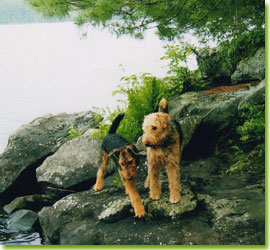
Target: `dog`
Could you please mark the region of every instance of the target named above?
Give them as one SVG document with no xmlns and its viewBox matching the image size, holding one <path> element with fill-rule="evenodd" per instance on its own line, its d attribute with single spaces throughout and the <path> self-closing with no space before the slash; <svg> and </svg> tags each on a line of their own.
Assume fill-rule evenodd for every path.
<svg viewBox="0 0 270 250">
<path fill-rule="evenodd" d="M 126 139 L 115 133 L 122 119 L 124 118 L 124 114 L 119 114 L 113 121 L 108 133 L 102 142 L 102 162 L 97 174 L 96 184 L 94 186 L 94 190 L 97 191 L 102 190 L 104 186 L 104 177 L 106 168 L 108 163 L 109 157 L 113 156 L 113 159 L 120 168 L 118 172 L 123 183 L 125 187 L 126 194 L 129 195 L 131 202 L 133 209 L 134 207 L 135 216 L 139 218 L 143 217 L 145 214 L 144 206 L 143 206 L 141 198 L 137 190 L 135 185 L 135 181 L 137 174 L 137 168 L 139 161 L 139 157 L 137 149 L 135 145 L 131 145 Z"/>
<path fill-rule="evenodd" d="M 151 199 L 156 200 L 160 199 L 161 195 L 160 167 L 165 166 L 169 181 L 170 196 L 169 201 L 172 203 L 176 203 L 181 200 L 180 177 L 180 164 L 182 149 L 180 145 L 182 140 L 180 141 L 182 133 L 180 132 L 180 128 L 176 122 L 172 120 L 172 119 L 168 113 L 168 103 L 166 99 L 161 99 L 159 106 L 159 112 L 149 114 L 144 118 L 143 127 L 144 132 L 142 142 L 147 148 L 148 174 L 145 183 L 145 187 L 150 189 L 149 195 Z"/>
</svg>

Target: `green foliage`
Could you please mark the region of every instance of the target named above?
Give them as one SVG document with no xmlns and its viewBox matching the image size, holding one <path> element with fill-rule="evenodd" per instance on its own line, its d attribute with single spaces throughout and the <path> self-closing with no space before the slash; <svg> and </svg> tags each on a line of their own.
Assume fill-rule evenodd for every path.
<svg viewBox="0 0 270 250">
<path fill-rule="evenodd" d="M 91 136 L 91 137 L 96 138 L 101 141 L 107 134 L 111 125 L 111 124 L 114 119 L 119 113 L 123 113 L 125 111 L 118 106 L 115 110 L 111 111 L 109 107 L 105 108 L 107 109 L 94 107 L 94 117 L 96 121 L 101 121 L 98 125 L 98 130 L 92 133 Z"/>
<path fill-rule="evenodd" d="M 145 73 L 139 76 L 133 75 L 128 77 L 124 77 L 121 79 L 122 83 L 118 86 L 118 90 L 114 91 L 113 94 L 121 94 L 126 101 L 125 117 L 119 126 L 118 133 L 125 137 L 129 141 L 132 143 L 136 143 L 137 139 L 142 133 L 142 125 L 144 116 L 157 110 L 159 102 L 162 96 L 162 81 L 150 75 L 150 74 Z"/>
<path fill-rule="evenodd" d="M 113 181 L 112 182 L 118 187 L 116 188 L 120 188 L 124 187 L 124 185 L 120 178 L 116 175 L 115 174 Z"/>
<path fill-rule="evenodd" d="M 78 132 L 78 128 L 75 126 L 73 126 L 68 132 L 68 137 L 69 139 L 73 139 L 78 137 L 82 135 L 82 134 L 79 130 Z"/>
<path fill-rule="evenodd" d="M 250 143 L 255 142 L 258 144 L 264 143 L 265 139 L 265 104 L 259 105 L 252 105 L 248 103 L 244 105 L 245 112 L 242 113 L 241 116 L 243 120 L 243 124 L 237 127 L 237 131 L 241 136 L 241 141 L 245 143 Z"/>
<path fill-rule="evenodd" d="M 259 105 L 252 105 L 247 103 L 243 107 L 244 110 L 241 115 L 242 120 L 241 122 L 242 124 L 237 127 L 237 132 L 240 136 L 240 142 L 236 145 L 232 146 L 233 151 L 237 161 L 232 164 L 226 173 L 231 174 L 238 172 L 247 171 L 263 171 L 264 167 L 265 145 L 265 104 Z"/>
<path fill-rule="evenodd" d="M 205 89 L 206 85 L 201 82 L 201 74 L 199 70 L 189 70 L 187 62 L 189 56 L 193 54 L 194 48 L 190 44 L 182 42 L 177 45 L 169 45 L 165 46 L 166 50 L 165 56 L 162 57 L 161 60 L 169 60 L 168 66 L 169 70 L 166 77 L 162 79 L 164 86 L 166 86 L 165 96 L 172 96 L 176 94 L 180 94 L 184 92 L 191 91 L 197 91 Z"/>
<path fill-rule="evenodd" d="M 219 51 L 221 57 L 225 68 L 231 68 L 233 72 L 235 70 L 238 63 L 243 59 L 249 58 L 250 57 L 254 55 L 259 48 L 265 45 L 265 30 L 261 28 L 260 29 L 252 30 L 251 32 L 238 35 L 238 36 L 230 41 L 225 41 L 220 44 Z"/>
<path fill-rule="evenodd" d="M 48 16 L 53 16 L 62 17 L 71 15 L 75 17 L 77 23 L 81 25 L 89 23 L 94 26 L 101 26 L 106 27 L 118 35 L 129 34 L 135 37 L 142 38 L 145 30 L 155 28 L 161 39 L 173 39 L 176 37 L 180 38 L 182 34 L 191 30 L 195 33 L 205 38 L 211 37 L 225 40 L 226 38 L 235 37 L 241 34 L 264 27 L 265 4 L 264 1 L 258 0 L 233 1 L 211 0 L 200 1 L 196 0 L 188 0 L 184 1 L 174 0 L 167 1 L 161 0 L 134 0 L 130 1 L 122 0 L 116 0 L 112 1 L 104 0 L 97 1 L 93 0 L 26 0 L 39 11 Z"/>
</svg>

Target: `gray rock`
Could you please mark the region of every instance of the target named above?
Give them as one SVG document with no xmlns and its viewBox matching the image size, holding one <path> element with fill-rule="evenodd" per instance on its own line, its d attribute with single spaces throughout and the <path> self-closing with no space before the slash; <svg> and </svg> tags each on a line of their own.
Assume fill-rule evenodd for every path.
<svg viewBox="0 0 270 250">
<path fill-rule="evenodd" d="M 12 134 L 9 138 L 8 144 L 4 151 L 0 156 L 0 173 L 1 177 L 0 182 L 0 194 L 8 189 L 21 174 L 25 169 L 32 169 L 36 167 L 48 156 L 56 152 L 60 146 L 69 140 L 68 133 L 71 128 L 75 127 L 82 133 L 91 127 L 95 127 L 97 124 L 91 111 L 71 114 L 48 115 L 38 118 L 27 124 L 22 126 Z M 28 183 L 34 180 L 27 180 Z"/>
<path fill-rule="evenodd" d="M 92 190 L 70 195 L 58 201 L 51 207 L 43 208 L 39 213 L 39 217 L 43 231 L 47 240 L 55 244 L 71 243 L 70 238 L 74 239 L 77 244 L 89 244 L 95 242 L 95 244 L 113 244 L 106 235 L 108 231 L 118 232 L 120 237 L 131 237 L 129 230 L 120 230 L 126 227 L 125 220 L 131 220 L 130 225 L 134 226 L 137 221 L 145 221 L 145 219 L 134 219 L 134 214 L 129 197 L 125 195 L 124 189 L 109 185 L 99 192 L 95 192 Z M 168 200 L 168 192 L 163 192 L 163 198 L 159 201 L 153 201 L 144 195 L 142 199 L 148 214 L 147 218 L 153 220 L 157 218 L 177 218 L 185 213 L 192 211 L 196 208 L 196 200 L 194 200 L 194 194 L 187 188 L 183 188 L 182 195 L 182 200 L 177 204 L 170 204 Z M 87 230 L 87 227 L 94 233 L 90 235 L 82 230 Z M 74 222 L 80 228 L 75 230 Z M 142 234 L 139 229 L 137 234 Z"/>
<path fill-rule="evenodd" d="M 89 180 L 95 180 L 97 171 L 100 166 L 102 158 L 101 149 L 101 142 L 95 139 L 93 139 L 87 134 L 79 137 L 67 142 L 61 146 L 59 150 L 53 155 L 47 158 L 43 163 L 36 171 L 38 182 L 43 182 L 55 185 L 66 189 L 83 182 Z M 115 163 L 110 159 L 106 170 L 106 174 L 109 174 L 116 169 Z"/>
<path fill-rule="evenodd" d="M 154 201 L 148 198 L 144 202 L 147 207 L 147 211 L 151 214 L 151 216 L 162 218 L 169 218 L 174 219 L 178 218 L 184 214 L 185 213 L 193 211 L 196 208 L 197 204 L 197 199 L 196 201 L 194 194 L 187 187 L 182 185 L 181 188 L 181 199 L 179 203 L 174 204 L 170 203 L 168 199 L 169 195 L 169 192 L 166 192 L 162 193 L 162 196 L 160 200 Z"/>
<path fill-rule="evenodd" d="M 242 111 L 244 105 L 247 104 L 255 105 L 264 104 L 265 102 L 265 80 L 262 80 L 260 84 L 253 86 L 250 90 L 250 94 L 242 98 L 238 106 L 238 111 Z"/>
<path fill-rule="evenodd" d="M 39 213 L 39 218 L 44 235 L 46 240 L 54 244 L 63 244 L 68 242 L 72 234 L 72 238 L 77 238 L 77 242 L 88 244 L 93 244 L 94 240 L 91 235 L 86 235 L 87 239 L 81 234 L 79 229 L 74 232 L 74 222 L 80 229 L 85 228 L 96 228 L 97 234 L 101 233 L 96 225 L 99 223 L 99 217 L 103 210 L 106 210 L 106 205 L 116 199 L 115 190 L 105 189 L 104 190 L 96 193 L 92 190 L 78 193 L 67 196 L 57 202 L 51 207 L 44 207 Z M 121 198 L 125 197 L 122 191 L 122 195 Z M 83 235 L 87 234 L 84 231 Z M 102 242 L 98 243 L 102 245 Z"/>
<path fill-rule="evenodd" d="M 141 195 L 146 212 L 145 218 L 140 219 L 134 218 L 134 212 L 129 199 L 125 194 L 124 188 L 115 182 L 116 174 L 106 178 L 104 189 L 98 192 L 91 190 L 72 194 L 63 198 L 50 207 L 43 208 L 39 213 L 39 219 L 47 244 L 66 244 L 71 245 L 75 244 L 130 245 L 160 244 L 173 245 L 202 244 L 206 245 L 255 244 L 264 244 L 264 230 L 263 226 L 264 218 L 264 193 L 255 185 L 247 184 L 243 178 L 235 177 L 221 177 L 218 173 L 223 166 L 223 158 L 218 156 L 195 161 L 181 162 L 181 174 L 182 200 L 176 204 L 169 203 L 169 195 L 167 175 L 161 170 L 162 190 L 162 198 L 155 202 L 148 197 L 148 190 L 143 187 L 143 183 L 146 177 L 147 167 L 141 161 L 136 185 Z M 257 203 L 259 209 L 255 208 Z"/>
<path fill-rule="evenodd" d="M 38 219 L 38 215 L 34 212 L 29 210 L 18 210 L 17 212 L 13 213 L 10 217 L 7 222 L 7 227 L 10 231 L 11 230 L 28 231 L 32 229 L 35 223 Z"/>
<path fill-rule="evenodd" d="M 140 136 L 137 141 L 136 145 L 135 145 L 137 149 L 140 153 L 145 152 L 143 154 L 147 155 L 146 154 L 146 147 L 143 145 L 142 140 L 143 136 Z"/>
<path fill-rule="evenodd" d="M 218 47 L 214 48 L 205 48 L 197 52 L 196 57 L 198 65 L 199 68 L 204 78 L 210 80 L 214 83 L 217 84 L 221 82 L 222 83 L 230 82 L 230 77 L 233 72 L 234 68 L 234 65 L 225 65 L 224 62 L 224 56 L 221 55 Z"/>
<path fill-rule="evenodd" d="M 51 205 L 56 201 L 56 197 L 54 197 L 51 195 L 43 195 L 38 194 L 34 195 L 31 195 L 17 198 L 7 205 L 6 204 L 3 208 L 5 212 L 9 214 L 14 212 L 18 210 L 25 209 L 33 211 L 38 212 L 42 207 Z"/>
<path fill-rule="evenodd" d="M 211 221 L 213 224 L 213 228 L 216 232 L 220 232 L 220 240 L 224 241 L 230 237 L 232 244 L 243 244 L 243 242 L 253 242 L 253 244 L 257 244 L 258 238 L 264 238 L 264 231 L 265 209 L 264 211 L 265 204 L 263 194 L 258 194 L 257 197 L 253 196 L 250 194 L 248 200 L 244 195 L 240 198 L 239 192 L 235 197 L 226 198 L 217 197 L 213 197 L 209 195 L 198 195 L 198 199 L 204 202 L 207 208 L 210 215 Z M 252 196 L 252 200 L 250 197 Z"/>
<path fill-rule="evenodd" d="M 141 219 L 134 218 L 134 213 L 128 197 L 124 194 L 124 189 L 116 186 L 113 182 L 114 176 L 106 177 L 104 190 L 99 192 L 89 191 L 72 194 L 63 198 L 50 207 L 43 208 L 39 213 L 39 218 L 47 244 L 86 245 L 90 244 L 113 245 L 144 245 L 148 244 L 155 245 L 186 245 L 190 244 L 219 245 L 264 244 L 264 195 L 261 185 L 247 185 L 244 177 L 221 177 L 216 175 L 217 171 L 221 166 L 222 161 L 218 156 L 196 161 L 183 162 L 181 169 L 182 176 L 182 200 L 176 204 L 169 204 L 169 193 L 167 179 L 162 175 L 162 199 L 155 201 L 149 199 L 147 190 L 141 187 L 142 179 L 137 183 L 146 211 L 145 217 Z M 188 186 L 192 185 L 192 191 Z"/>
<path fill-rule="evenodd" d="M 256 53 L 253 57 L 246 59 L 242 60 L 237 66 L 236 70 L 235 71 L 232 75 L 231 77 L 232 83 L 239 83 L 247 81 L 257 80 L 261 80 L 265 79 L 265 48 L 261 47 Z"/>
<path fill-rule="evenodd" d="M 263 81 L 257 85 L 250 84 L 248 88 L 241 89 L 236 91 L 210 95 L 199 92 L 189 92 L 179 96 L 175 96 L 168 99 L 169 111 L 170 115 L 180 123 L 183 134 L 183 140 L 185 148 L 190 152 L 196 152 L 200 153 L 200 150 L 206 149 L 210 152 L 214 149 L 214 145 L 217 143 L 217 139 L 222 137 L 222 135 L 227 133 L 226 130 L 231 128 L 237 124 L 238 120 L 239 111 L 244 103 L 249 102 L 255 104 L 264 102 L 264 96 L 265 82 Z"/>
</svg>

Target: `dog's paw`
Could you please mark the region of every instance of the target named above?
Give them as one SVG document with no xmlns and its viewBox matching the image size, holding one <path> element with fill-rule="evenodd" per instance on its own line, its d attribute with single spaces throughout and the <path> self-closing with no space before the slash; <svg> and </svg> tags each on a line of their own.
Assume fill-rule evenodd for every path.
<svg viewBox="0 0 270 250">
<path fill-rule="evenodd" d="M 181 199 L 180 195 L 178 196 L 170 197 L 170 202 L 173 203 L 178 203 Z"/>
<path fill-rule="evenodd" d="M 103 189 L 103 185 L 96 185 L 98 184 L 94 185 L 94 191 L 99 191 Z"/>
<path fill-rule="evenodd" d="M 144 217 L 145 213 L 145 212 L 144 208 L 140 209 L 139 209 L 135 211 L 135 217 L 141 218 Z"/>
<path fill-rule="evenodd" d="M 159 200 L 161 196 L 160 194 L 150 194 L 150 198 L 153 200 Z"/>
</svg>

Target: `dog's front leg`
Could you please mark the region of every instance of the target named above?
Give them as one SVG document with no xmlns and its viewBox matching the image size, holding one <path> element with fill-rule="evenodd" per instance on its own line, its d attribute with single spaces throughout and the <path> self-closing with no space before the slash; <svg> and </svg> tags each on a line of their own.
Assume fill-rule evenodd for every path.
<svg viewBox="0 0 270 250">
<path fill-rule="evenodd" d="M 143 217 L 145 214 L 145 210 L 143 205 L 142 202 L 141 198 L 136 188 L 135 184 L 135 180 L 125 180 L 124 183 L 126 190 L 126 194 L 127 192 L 129 196 L 131 201 L 132 207 L 134 208 L 135 216 L 139 218 Z"/>
<path fill-rule="evenodd" d="M 159 200 L 161 196 L 161 189 L 160 172 L 159 166 L 160 165 L 149 162 L 148 163 L 148 177 L 150 193 L 150 198 L 154 200 Z"/>
<path fill-rule="evenodd" d="M 181 198 L 180 191 L 180 168 L 178 163 L 176 162 L 171 162 L 167 165 L 166 166 L 166 170 L 168 177 L 169 181 L 170 197 L 170 201 L 171 203 L 175 203 L 179 202 Z"/>
<path fill-rule="evenodd" d="M 106 168 L 108 163 L 108 158 L 109 160 L 108 154 L 104 151 L 102 151 L 102 162 L 100 167 L 97 173 L 96 184 L 94 186 L 94 190 L 97 191 L 102 190 L 104 186 L 104 177 Z"/>
</svg>

